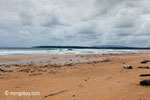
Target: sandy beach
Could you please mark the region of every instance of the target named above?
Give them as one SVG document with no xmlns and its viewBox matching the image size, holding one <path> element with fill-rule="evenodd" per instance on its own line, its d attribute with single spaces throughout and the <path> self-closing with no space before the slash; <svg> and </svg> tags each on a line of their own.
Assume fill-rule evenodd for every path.
<svg viewBox="0 0 150 100">
<path fill-rule="evenodd" d="M 149 80 L 150 77 L 139 77 L 140 74 L 150 74 L 150 69 L 146 69 L 138 68 L 140 66 L 150 66 L 150 63 L 140 64 L 145 59 L 150 60 L 150 53 L 132 53 L 130 54 L 118 54 L 88 55 L 52 55 L 30 56 L 26 56 L 4 57 L 0 57 L 0 62 L 5 62 L 19 60 L 36 59 L 49 58 L 51 59 L 66 58 L 71 60 L 54 61 L 42 62 L 26 64 L 2 65 L 0 67 L 0 99 L 3 100 L 150 100 L 150 86 L 142 86 L 138 83 L 143 80 Z M 125 65 L 132 65 L 134 69 L 126 69 L 122 67 Z M 23 92 L 30 93 L 30 95 L 24 94 L 18 94 Z M 78 58 L 77 60 L 73 60 L 74 58 Z M 80 58 L 86 58 L 81 60 Z"/>
</svg>

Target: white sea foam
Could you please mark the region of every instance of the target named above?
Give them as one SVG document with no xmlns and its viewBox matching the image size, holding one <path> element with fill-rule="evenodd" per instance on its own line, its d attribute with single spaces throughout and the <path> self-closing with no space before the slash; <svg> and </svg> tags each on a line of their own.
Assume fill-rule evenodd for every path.
<svg viewBox="0 0 150 100">
<path fill-rule="evenodd" d="M 125 49 L 114 49 L 116 50 L 112 49 L 49 49 L 51 50 L 43 49 L 0 49 L 0 56 L 9 56 L 24 55 L 45 55 L 50 54 L 48 55 L 57 54 L 101 54 L 116 53 L 130 53 L 145 52 L 150 52 L 150 50 L 135 50 L 131 49 L 133 50 Z"/>
</svg>

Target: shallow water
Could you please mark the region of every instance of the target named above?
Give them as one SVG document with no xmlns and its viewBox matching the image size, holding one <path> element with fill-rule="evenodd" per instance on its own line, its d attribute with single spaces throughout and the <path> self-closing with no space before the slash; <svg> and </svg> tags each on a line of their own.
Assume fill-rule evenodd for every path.
<svg viewBox="0 0 150 100">
<path fill-rule="evenodd" d="M 43 62 L 41 63 L 46 62 L 55 62 L 62 61 L 60 62 L 65 61 L 79 61 L 88 60 L 88 58 L 39 58 L 41 59 L 36 59 L 24 60 L 20 60 L 10 61 L 4 62 L 0 62 L 0 65 L 8 65 L 21 64 L 25 64 L 38 63 Z"/>
</svg>

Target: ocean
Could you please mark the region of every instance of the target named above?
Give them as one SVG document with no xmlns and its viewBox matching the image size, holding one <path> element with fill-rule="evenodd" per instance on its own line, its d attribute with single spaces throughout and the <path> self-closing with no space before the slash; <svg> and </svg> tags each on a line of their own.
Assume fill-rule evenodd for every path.
<svg viewBox="0 0 150 100">
<path fill-rule="evenodd" d="M 146 52 L 150 52 L 150 49 L 144 49 L 146 50 L 142 49 L 59 49 L 61 48 L 57 49 L 44 49 L 46 48 L 40 49 L 16 49 L 12 48 L 14 49 L 0 49 L 0 56 L 14 56 L 29 55 L 50 55 L 65 54 L 111 54 L 126 53 L 139 53 Z"/>
</svg>

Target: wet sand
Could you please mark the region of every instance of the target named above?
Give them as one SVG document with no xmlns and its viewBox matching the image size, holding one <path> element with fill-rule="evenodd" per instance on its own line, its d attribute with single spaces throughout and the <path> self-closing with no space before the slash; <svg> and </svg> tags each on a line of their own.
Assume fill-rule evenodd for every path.
<svg viewBox="0 0 150 100">
<path fill-rule="evenodd" d="M 28 64 L 24 64 L 2 65 L 0 67 L 0 98 L 3 100 L 150 100 L 150 86 L 143 86 L 139 85 L 139 81 L 146 79 L 150 79 L 150 77 L 140 77 L 139 74 L 150 74 L 150 69 L 139 69 L 138 66 L 150 66 L 150 63 L 142 64 L 140 63 L 145 59 L 150 60 L 150 53 L 140 53 L 138 54 L 118 54 L 96 55 L 63 55 L 31 56 L 27 56 L 5 57 L 0 57 L 0 62 L 16 61 L 20 60 L 43 59 L 47 58 L 51 59 L 64 58 L 70 59 L 68 60 L 58 61 L 37 62 L 35 63 L 33 62 Z M 25 95 L 21 96 L 15 95 L 5 95 L 5 91 L 12 92 L 40 92 L 40 95 L 25 96 Z M 126 65 L 132 65 L 134 69 L 124 69 L 123 66 Z M 87 60 L 71 60 L 73 58 L 83 58 Z M 54 93 L 56 95 L 49 95 Z"/>
</svg>

